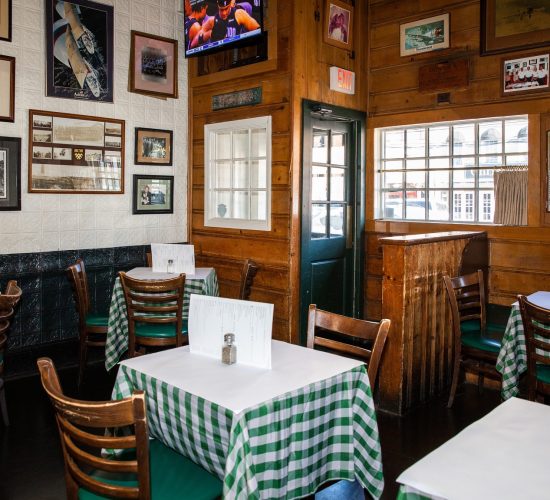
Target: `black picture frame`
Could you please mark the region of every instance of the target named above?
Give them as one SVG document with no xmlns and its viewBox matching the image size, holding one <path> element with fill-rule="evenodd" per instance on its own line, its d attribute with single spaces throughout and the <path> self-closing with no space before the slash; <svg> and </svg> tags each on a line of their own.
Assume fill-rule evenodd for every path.
<svg viewBox="0 0 550 500">
<path fill-rule="evenodd" d="M 59 4 L 56 0 L 45 0 L 47 75 L 46 96 L 103 102 L 113 102 L 113 62 L 114 58 L 113 39 L 113 6 L 103 4 L 87 0 L 73 0 Z M 67 27 L 72 26 L 67 19 L 68 17 L 73 25 L 77 22 L 83 34 L 75 38 L 71 29 L 67 34 Z M 76 12 L 76 6 L 80 12 Z"/>
<path fill-rule="evenodd" d="M 174 176 L 134 174 L 133 177 L 133 207 L 132 214 L 173 214 L 174 186 Z"/>
<path fill-rule="evenodd" d="M 11 137 L 0 137 L 0 211 L 17 211 L 21 210 L 21 138 Z"/>
<path fill-rule="evenodd" d="M 165 130 L 139 127 L 135 128 L 134 163 L 138 165 L 172 166 L 173 162 L 173 130 Z M 162 150 L 162 153 L 157 152 Z"/>
</svg>

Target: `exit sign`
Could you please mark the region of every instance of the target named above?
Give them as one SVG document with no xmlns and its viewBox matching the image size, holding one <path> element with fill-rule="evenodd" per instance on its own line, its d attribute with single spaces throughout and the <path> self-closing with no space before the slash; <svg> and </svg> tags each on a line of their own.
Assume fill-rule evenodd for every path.
<svg viewBox="0 0 550 500">
<path fill-rule="evenodd" d="M 339 92 L 349 94 L 355 94 L 355 74 L 354 72 L 337 67 L 333 66 L 334 67 L 330 67 L 330 89 Z"/>
</svg>

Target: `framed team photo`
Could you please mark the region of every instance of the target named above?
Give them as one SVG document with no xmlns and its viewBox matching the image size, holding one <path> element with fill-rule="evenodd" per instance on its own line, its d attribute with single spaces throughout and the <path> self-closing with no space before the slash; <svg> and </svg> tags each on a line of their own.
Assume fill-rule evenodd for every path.
<svg viewBox="0 0 550 500">
<path fill-rule="evenodd" d="M 326 0 L 325 3 L 324 42 L 331 45 L 348 50 L 352 50 L 353 20 L 353 6 L 340 0 Z"/>
<path fill-rule="evenodd" d="M 502 58 L 502 76 L 501 80 L 502 95 L 510 95 L 546 91 L 549 89 L 549 68 L 550 54 L 546 54 L 530 55 L 525 57 L 514 59 Z"/>
<path fill-rule="evenodd" d="M 163 176 L 133 175 L 133 214 L 166 214 L 173 213 L 174 176 Z"/>
<path fill-rule="evenodd" d="M 144 128 L 135 128 L 135 156 L 134 163 L 138 165 L 161 165 L 168 166 L 172 165 L 173 149 L 172 150 L 173 134 L 172 130 L 163 130 Z"/>
</svg>

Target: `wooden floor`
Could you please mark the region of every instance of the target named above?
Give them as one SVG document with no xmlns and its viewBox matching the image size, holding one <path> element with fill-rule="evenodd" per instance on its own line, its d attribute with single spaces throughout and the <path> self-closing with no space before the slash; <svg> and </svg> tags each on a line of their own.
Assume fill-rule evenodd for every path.
<svg viewBox="0 0 550 500">
<path fill-rule="evenodd" d="M 6 389 L 11 425 L 8 429 L 0 427 L 0 500 L 59 500 L 65 497 L 62 457 L 52 409 L 39 384 L 37 375 L 8 379 Z M 384 499 L 395 499 L 397 491 L 395 480 L 401 471 L 453 436 L 463 428 L 492 410 L 500 401 L 498 391 L 485 390 L 481 395 L 472 385 L 465 385 L 459 388 L 454 407 L 450 411 L 445 408 L 446 398 L 441 398 L 419 408 L 401 418 L 379 412 L 378 417 L 382 446 L 385 483 Z M 106 374 L 101 363 L 96 363 L 87 371 L 81 397 L 91 399 L 109 399 L 114 380 L 114 373 Z M 334 500 L 338 498 L 348 500 L 360 498 L 346 485 L 338 485 L 323 494 L 323 500 Z M 70 365 L 59 370 L 65 392 L 75 396 L 76 368 Z"/>
</svg>

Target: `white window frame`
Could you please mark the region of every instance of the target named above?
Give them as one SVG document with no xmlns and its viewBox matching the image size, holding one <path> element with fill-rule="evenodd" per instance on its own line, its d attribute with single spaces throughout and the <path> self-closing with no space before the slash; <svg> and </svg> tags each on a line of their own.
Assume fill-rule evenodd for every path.
<svg viewBox="0 0 550 500">
<path fill-rule="evenodd" d="M 272 166 L 272 116 L 267 116 L 204 125 L 204 168 L 205 172 L 204 209 L 204 224 L 208 227 L 214 227 L 271 231 L 271 188 Z M 248 189 L 231 187 L 222 189 L 232 194 L 237 191 L 248 191 L 250 202 L 252 192 L 266 192 L 266 207 L 265 220 L 255 219 L 220 217 L 211 202 L 211 198 L 216 190 L 215 182 L 216 142 L 217 135 L 221 133 L 232 133 L 245 130 L 249 131 L 253 129 L 264 129 L 266 133 L 265 157 L 266 167 L 266 188 L 250 188 L 250 174 Z M 264 160 L 264 157 L 252 158 L 249 140 L 249 149 L 246 161 L 250 162 L 256 160 Z M 230 157 L 233 173 L 233 163 L 235 159 L 232 151 Z M 234 143 L 231 139 L 231 149 Z"/>
</svg>

